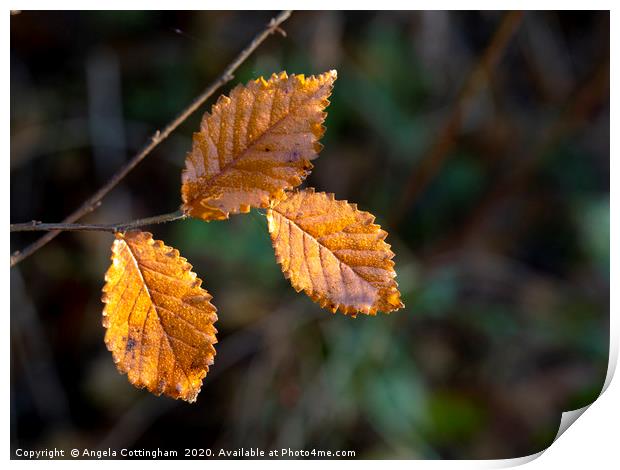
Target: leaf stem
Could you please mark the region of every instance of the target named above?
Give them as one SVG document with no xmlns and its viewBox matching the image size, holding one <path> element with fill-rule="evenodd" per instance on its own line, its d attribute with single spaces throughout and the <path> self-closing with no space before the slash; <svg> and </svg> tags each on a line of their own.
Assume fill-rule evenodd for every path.
<svg viewBox="0 0 620 470">
<path fill-rule="evenodd" d="M 64 223 L 43 223 L 39 221 L 33 221 L 25 223 L 11 224 L 10 229 L 11 232 L 39 231 L 88 231 L 121 232 L 130 231 L 144 226 L 165 223 L 184 219 L 188 217 L 181 209 L 174 212 L 123 223 L 109 224 L 86 224 Z"/>
<path fill-rule="evenodd" d="M 257 34 L 252 40 L 224 70 L 220 76 L 197 97 L 172 121 L 161 131 L 156 131 L 145 146 L 103 186 L 73 212 L 63 220 L 63 224 L 69 225 L 96 209 L 101 204 L 101 200 L 115 187 L 156 147 L 163 141 L 221 87 L 233 79 L 233 73 L 257 48 L 267 37 L 276 32 L 283 33 L 280 25 L 289 18 L 292 12 L 287 9 L 271 20 L 262 31 Z M 57 236 L 61 232 L 56 230 L 48 233 L 22 250 L 11 254 L 10 266 L 14 266 L 43 247 Z"/>
</svg>

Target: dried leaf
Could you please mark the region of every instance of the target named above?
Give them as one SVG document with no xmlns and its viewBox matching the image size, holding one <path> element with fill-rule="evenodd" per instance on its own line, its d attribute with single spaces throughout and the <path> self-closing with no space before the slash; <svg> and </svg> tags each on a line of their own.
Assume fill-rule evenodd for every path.
<svg viewBox="0 0 620 470">
<path fill-rule="evenodd" d="M 315 76 L 275 74 L 267 81 L 261 78 L 232 90 L 230 97 L 222 96 L 213 107 L 211 113 L 204 113 L 200 131 L 194 134 L 192 151 L 188 154 L 182 178 L 183 210 L 191 216 L 207 220 L 227 219 L 230 213 L 248 212 L 251 207 L 267 207 L 271 201 L 285 198 L 284 191 L 300 184 L 314 166 L 309 162 L 317 157 L 322 146 L 318 141 L 326 130 L 322 124 L 326 116 L 324 111 L 336 77 L 336 70 Z"/>
<path fill-rule="evenodd" d="M 162 394 L 192 402 L 196 399 L 205 376 L 215 356 L 216 330 L 213 325 L 217 319 L 216 308 L 210 303 L 211 295 L 200 287 L 201 281 L 191 269 L 191 265 L 174 249 L 153 238 L 149 232 L 129 232 L 125 234 L 117 234 L 112 247 L 112 263 L 106 274 L 102 300 L 106 304 L 103 313 L 103 324 L 106 329 L 105 342 L 121 372 L 128 374 L 129 381 L 138 388 L 146 387 L 150 392 L 158 395 Z"/>
<path fill-rule="evenodd" d="M 278 263 L 297 292 L 304 290 L 314 301 L 334 312 L 339 309 L 345 313 L 355 316 L 358 312 L 373 315 L 378 311 L 389 312 L 403 307 L 395 278 L 393 254 L 385 240 L 387 233 L 374 223 L 374 216 L 367 212 L 359 211 L 355 204 L 335 200 L 333 194 L 315 193 L 312 188 L 293 193 L 267 212 L 268 226 Z"/>
</svg>

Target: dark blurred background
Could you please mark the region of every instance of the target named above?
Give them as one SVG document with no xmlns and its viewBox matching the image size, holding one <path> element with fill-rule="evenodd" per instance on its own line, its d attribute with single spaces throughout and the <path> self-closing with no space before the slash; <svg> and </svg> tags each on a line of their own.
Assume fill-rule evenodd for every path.
<svg viewBox="0 0 620 470">
<path fill-rule="evenodd" d="M 289 36 L 272 35 L 240 69 L 229 86 L 280 70 L 309 74 L 338 69 L 322 152 L 307 183 L 372 211 L 389 234 L 406 308 L 393 314 L 353 319 L 328 313 L 290 287 L 275 261 L 264 218 L 258 211 L 223 222 L 181 221 L 148 229 L 188 258 L 218 307 L 219 350 L 196 404 L 190 405 L 136 390 L 117 371 L 103 342 L 100 293 L 110 256 L 110 233 L 65 233 L 11 271 L 11 448 L 234 448 L 353 449 L 359 458 L 511 458 L 547 448 L 556 433 L 562 411 L 591 403 L 601 390 L 607 368 L 609 300 L 609 12 L 528 12 L 522 16 L 503 12 L 296 12 L 283 26 Z M 23 12 L 11 18 L 11 222 L 62 220 L 210 83 L 273 15 L 269 12 Z M 85 221 L 111 223 L 173 211 L 180 205 L 180 175 L 193 133 L 215 97 L 151 154 Z M 12 250 L 21 249 L 38 234 L 11 234 Z"/>
</svg>

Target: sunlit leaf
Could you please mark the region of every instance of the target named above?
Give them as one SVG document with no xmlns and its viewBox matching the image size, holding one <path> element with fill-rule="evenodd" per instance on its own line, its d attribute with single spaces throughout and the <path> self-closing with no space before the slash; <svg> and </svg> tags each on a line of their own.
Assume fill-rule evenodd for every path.
<svg viewBox="0 0 620 470">
<path fill-rule="evenodd" d="M 138 388 L 146 387 L 150 392 L 158 395 L 163 394 L 191 402 L 195 401 L 209 367 L 213 362 L 215 354 L 216 330 L 213 325 L 217 319 L 216 308 L 210 303 L 211 295 L 201 287 L 201 281 L 191 269 L 191 265 L 174 249 L 153 238 L 149 232 L 129 232 L 125 234 L 117 234 L 112 247 L 112 263 L 106 274 L 102 300 L 106 304 L 103 313 L 103 324 L 106 329 L 105 342 L 119 370 L 127 374 L 130 382 Z"/>
<path fill-rule="evenodd" d="M 359 211 L 354 204 L 335 200 L 333 194 L 317 193 L 311 188 L 291 194 L 267 212 L 268 226 L 277 258 L 285 275 L 298 292 L 302 290 L 320 305 L 333 311 L 339 310 L 354 316 L 358 313 L 375 315 L 377 311 L 389 312 L 403 307 L 395 278 L 393 254 L 385 240 L 387 233 L 374 223 L 374 216 L 367 212 Z"/>
<path fill-rule="evenodd" d="M 182 178 L 183 209 L 188 215 L 206 220 L 227 219 L 230 213 L 248 212 L 251 207 L 268 207 L 270 202 L 284 198 L 284 190 L 293 188 L 301 183 L 313 167 L 310 161 L 316 158 L 322 147 L 318 141 L 326 130 L 322 124 L 326 116 L 325 110 L 336 76 L 336 70 L 315 76 L 275 74 L 267 81 L 261 78 L 232 90 L 230 97 L 222 96 L 213 107 L 211 112 L 204 115 L 199 132 L 194 134 L 192 151 L 188 154 Z"/>
</svg>

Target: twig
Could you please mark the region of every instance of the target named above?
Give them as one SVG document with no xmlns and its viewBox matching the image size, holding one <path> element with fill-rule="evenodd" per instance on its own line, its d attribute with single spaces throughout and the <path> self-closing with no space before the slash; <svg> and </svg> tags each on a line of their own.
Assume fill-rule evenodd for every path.
<svg viewBox="0 0 620 470">
<path fill-rule="evenodd" d="M 124 232 L 139 228 L 144 226 L 165 223 L 177 220 L 181 220 L 189 217 L 181 210 L 166 214 L 145 218 L 123 223 L 109 224 L 82 224 L 60 223 L 44 223 L 37 221 L 33 221 L 25 223 L 11 224 L 10 229 L 11 232 L 39 231 L 93 231 L 116 232 Z"/>
<path fill-rule="evenodd" d="M 280 25 L 290 17 L 291 11 L 282 11 L 277 17 L 271 20 L 264 30 L 256 35 L 252 40 L 226 68 L 222 74 L 209 86 L 184 110 L 160 132 L 156 131 L 144 148 L 138 153 L 103 186 L 72 213 L 62 221 L 66 224 L 71 224 L 97 208 L 103 198 L 116 186 L 156 147 L 163 141 L 182 123 L 202 105 L 216 91 L 234 78 L 233 73 L 256 49 L 267 37 L 277 31 L 281 32 Z M 61 231 L 51 231 L 24 249 L 13 253 L 10 263 L 12 267 L 43 247 L 58 235 Z"/>
<path fill-rule="evenodd" d="M 467 106 L 473 97 L 478 93 L 482 86 L 488 79 L 491 72 L 497 64 L 503 52 L 520 24 L 523 13 L 512 11 L 505 15 L 482 55 L 470 73 L 450 113 L 433 144 L 421 160 L 420 164 L 415 166 L 405 186 L 401 200 L 391 219 L 391 224 L 393 228 L 400 223 L 410 205 L 432 180 L 439 171 L 449 152 L 455 143 L 455 137 L 461 126 L 461 122 Z"/>
</svg>

